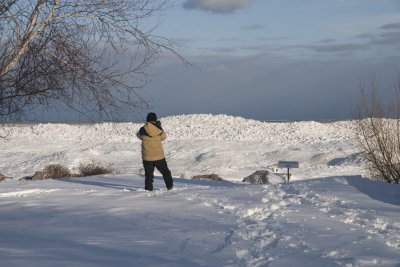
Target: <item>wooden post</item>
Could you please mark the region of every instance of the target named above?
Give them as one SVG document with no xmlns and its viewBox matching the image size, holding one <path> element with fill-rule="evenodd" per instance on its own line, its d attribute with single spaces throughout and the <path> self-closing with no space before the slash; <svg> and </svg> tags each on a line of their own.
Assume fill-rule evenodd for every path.
<svg viewBox="0 0 400 267">
<path fill-rule="evenodd" d="M 289 183 L 290 175 L 290 168 L 299 168 L 299 162 L 297 161 L 278 161 L 278 168 L 287 168 L 287 180 Z"/>
</svg>

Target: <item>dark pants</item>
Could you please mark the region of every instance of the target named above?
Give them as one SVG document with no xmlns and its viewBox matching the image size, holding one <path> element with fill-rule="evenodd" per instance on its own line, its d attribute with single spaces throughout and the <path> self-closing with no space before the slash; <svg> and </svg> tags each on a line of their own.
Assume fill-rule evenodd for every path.
<svg viewBox="0 0 400 267">
<path fill-rule="evenodd" d="M 162 175 L 164 179 L 167 189 L 171 189 L 173 186 L 173 181 L 170 170 L 168 168 L 167 163 L 165 157 L 164 159 L 155 161 L 147 161 L 143 160 L 143 164 L 145 172 L 145 190 L 153 191 L 154 168 L 158 168 L 157 169 Z"/>
</svg>

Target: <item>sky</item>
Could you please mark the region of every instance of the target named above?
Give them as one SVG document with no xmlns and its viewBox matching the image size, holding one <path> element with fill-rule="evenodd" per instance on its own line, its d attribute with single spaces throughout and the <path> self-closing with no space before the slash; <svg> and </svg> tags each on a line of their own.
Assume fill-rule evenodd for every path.
<svg viewBox="0 0 400 267">
<path fill-rule="evenodd" d="M 358 102 L 360 84 L 367 83 L 371 74 L 375 75 L 383 99 L 389 99 L 393 94 L 397 78 L 400 72 L 400 0 L 195 0 L 170 1 L 171 7 L 164 11 L 160 24 L 153 33 L 168 38 L 174 42 L 176 50 L 191 63 L 186 65 L 176 56 L 166 53 L 153 65 L 151 83 L 139 92 L 150 103 L 150 110 L 162 116 L 197 113 L 224 114 L 262 120 L 329 120 L 353 118 L 353 109 Z"/>
<path fill-rule="evenodd" d="M 155 112 L 161 117 L 185 114 L 224 114 L 259 120 L 353 120 L 355 107 L 359 102 L 361 84 L 367 85 L 372 74 L 376 79 L 380 95 L 385 103 L 393 97 L 400 72 L 400 0 L 169 0 L 168 8 L 142 25 L 144 29 L 152 29 L 156 40 L 160 37 L 170 39 L 174 48 L 187 62 L 182 61 L 179 57 L 167 51 L 150 68 L 150 82 L 137 92 L 149 105 L 148 109 L 128 111 L 120 116 L 119 120 L 144 120 L 148 111 Z M 69 120 L 87 120 L 87 118 L 61 109 L 57 111 L 37 111 L 34 120 L 64 121 Z"/>
</svg>

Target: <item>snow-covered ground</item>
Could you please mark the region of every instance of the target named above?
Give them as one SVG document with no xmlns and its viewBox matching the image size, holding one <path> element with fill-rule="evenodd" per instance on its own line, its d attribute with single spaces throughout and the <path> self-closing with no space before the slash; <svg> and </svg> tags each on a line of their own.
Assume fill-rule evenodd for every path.
<svg viewBox="0 0 400 267">
<path fill-rule="evenodd" d="M 144 182 L 140 151 L 140 143 L 135 134 L 142 124 L 128 123 L 103 123 L 91 125 L 65 124 L 30 124 L 1 127 L 0 135 L 7 137 L 0 140 L 0 173 L 13 177 L 0 183 L 0 266 L 187 266 L 400 266 L 400 186 L 370 180 L 360 157 L 351 122 L 320 123 L 316 122 L 261 122 L 223 115 L 185 115 L 163 118 L 161 122 L 169 137 L 164 144 L 167 160 L 174 177 L 174 190 L 166 191 L 162 178 L 157 174 L 154 193 L 143 191 Z M 72 169 L 90 160 L 113 164 L 116 173 L 112 175 L 67 179 L 36 181 L 18 181 L 21 177 L 32 174 L 52 163 L 59 163 Z M 278 160 L 295 160 L 300 162 L 300 168 L 291 170 L 291 181 L 262 186 L 241 183 L 242 179 L 257 170 L 276 169 Z M 223 178 L 223 183 L 190 179 L 194 175 L 216 173 Z"/>
</svg>

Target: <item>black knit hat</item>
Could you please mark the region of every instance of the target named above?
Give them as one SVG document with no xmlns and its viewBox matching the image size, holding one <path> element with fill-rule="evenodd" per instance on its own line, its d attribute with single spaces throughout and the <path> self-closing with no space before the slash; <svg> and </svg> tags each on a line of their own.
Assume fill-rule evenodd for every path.
<svg viewBox="0 0 400 267">
<path fill-rule="evenodd" d="M 154 121 L 154 122 L 157 121 L 157 117 L 156 113 L 152 112 L 148 113 L 146 120 L 147 122 Z"/>
</svg>

